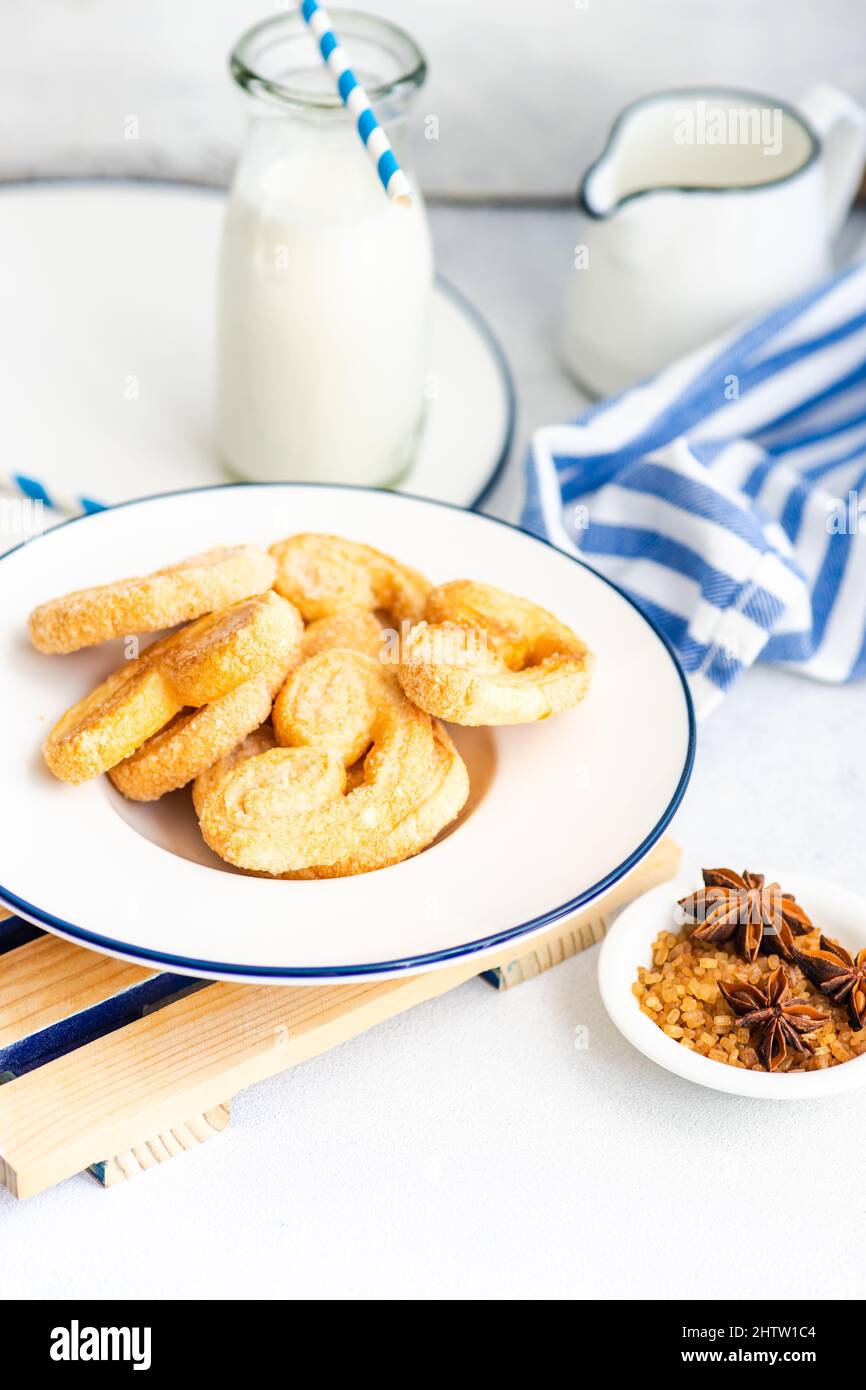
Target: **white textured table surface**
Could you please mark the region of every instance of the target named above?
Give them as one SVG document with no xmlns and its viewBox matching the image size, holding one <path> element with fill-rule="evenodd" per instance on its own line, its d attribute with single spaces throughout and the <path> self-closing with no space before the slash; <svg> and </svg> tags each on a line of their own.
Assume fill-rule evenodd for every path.
<svg viewBox="0 0 866 1390">
<path fill-rule="evenodd" d="M 733 85 L 795 101 L 816 81 L 834 81 L 858 101 L 866 102 L 866 7 L 858 0 L 690 0 L 531 0 L 473 0 L 372 0 L 359 6 L 406 27 L 418 39 L 429 60 L 429 78 L 418 99 L 418 114 L 438 120 L 435 134 L 418 142 L 417 169 L 424 191 L 461 195 L 570 195 L 582 170 L 600 150 L 615 114 L 635 97 L 664 88 L 701 84 Z M 116 174 L 224 181 L 235 159 L 245 109 L 226 72 L 226 55 L 241 32 L 264 15 L 293 7 L 291 0 L 149 0 L 144 23 L 141 0 L 6 0 L 0 8 L 0 178 Z"/>
<path fill-rule="evenodd" d="M 107 1193 L 84 1175 L 24 1204 L 0 1192 L 0 1296 L 241 1297 L 759 1297 L 768 1293 L 765 1262 L 744 1262 L 741 1249 L 808 1249 L 821 1257 L 774 1263 L 771 1296 L 861 1297 L 864 1281 L 856 1255 L 866 1233 L 866 1217 L 849 1164 L 866 1140 L 866 1092 L 803 1106 L 765 1105 L 699 1089 L 667 1074 L 634 1052 L 608 1022 L 596 991 L 594 950 L 501 997 L 477 980 L 236 1099 L 230 1130 L 198 1151 Z M 751 673 L 701 731 L 696 774 L 674 827 L 689 862 L 790 863 L 859 889 L 864 835 L 863 687 L 828 688 L 764 670 Z M 551 343 L 572 240 L 569 214 L 433 210 L 440 268 L 475 298 L 501 337 L 517 377 L 520 406 L 518 461 L 529 428 L 579 409 L 578 391 L 559 373 Z M 573 1046 L 578 1024 L 589 1028 L 589 1050 Z M 496 502 L 510 509 L 514 472 Z"/>
</svg>

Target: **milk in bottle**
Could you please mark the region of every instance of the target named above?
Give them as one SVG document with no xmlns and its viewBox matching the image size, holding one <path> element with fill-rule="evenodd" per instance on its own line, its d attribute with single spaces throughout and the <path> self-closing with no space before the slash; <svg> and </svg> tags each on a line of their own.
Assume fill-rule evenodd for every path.
<svg viewBox="0 0 866 1390">
<path fill-rule="evenodd" d="M 409 467 L 422 423 L 433 271 L 430 239 L 423 202 L 417 195 L 408 209 L 389 201 L 297 14 L 265 21 L 242 40 L 233 56 L 233 73 L 254 99 L 253 119 L 228 200 L 220 259 L 217 403 L 217 437 L 222 460 L 231 472 L 247 478 L 334 481 L 374 485 L 391 483 Z M 406 107 L 424 74 L 423 60 L 408 36 L 364 15 L 341 16 L 341 34 L 403 164 Z"/>
</svg>

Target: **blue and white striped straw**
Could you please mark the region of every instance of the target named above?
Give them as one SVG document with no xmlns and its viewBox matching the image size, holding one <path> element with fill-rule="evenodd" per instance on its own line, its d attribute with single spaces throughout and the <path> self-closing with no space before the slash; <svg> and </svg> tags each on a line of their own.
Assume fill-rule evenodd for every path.
<svg viewBox="0 0 866 1390">
<path fill-rule="evenodd" d="M 334 78 L 340 96 L 346 109 L 355 121 L 359 135 L 376 170 L 387 195 L 398 205 L 411 206 L 412 194 L 408 179 L 398 163 L 388 138 L 376 119 L 366 93 L 353 73 L 346 54 L 333 30 L 332 22 L 326 10 L 314 0 L 301 0 L 301 13 L 318 45 L 322 57 Z"/>
<path fill-rule="evenodd" d="M 47 486 L 35 478 L 19 473 L 0 475 L 0 491 L 35 502 L 41 503 L 46 507 L 65 515 L 71 516 L 87 514 L 105 509 L 105 505 L 85 495 L 73 494 L 61 489 Z"/>
</svg>

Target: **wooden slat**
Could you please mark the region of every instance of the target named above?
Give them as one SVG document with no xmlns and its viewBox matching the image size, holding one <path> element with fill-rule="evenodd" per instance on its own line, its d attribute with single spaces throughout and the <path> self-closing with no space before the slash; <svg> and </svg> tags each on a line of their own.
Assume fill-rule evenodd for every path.
<svg viewBox="0 0 866 1390">
<path fill-rule="evenodd" d="M 204 1114 L 137 1144 L 128 1151 L 105 1162 L 92 1165 L 90 1169 L 104 1187 L 113 1187 L 200 1145 L 223 1131 L 230 1122 L 230 1108 L 227 1103 L 208 1110 Z"/>
<path fill-rule="evenodd" d="M 81 948 L 52 935 L 45 935 L 4 955 L 0 961 L 0 1047 L 4 1047 L 151 978 L 155 972 Z"/>
<path fill-rule="evenodd" d="M 450 969 L 395 982 L 324 987 L 288 988 L 217 984 L 0 1087 L 0 1179 L 18 1197 L 28 1196 L 110 1155 L 126 1152 L 146 1135 L 158 1134 L 224 1102 L 241 1089 L 322 1052 L 421 1001 L 453 987 L 458 981 Z M 474 971 L 463 966 L 460 978 L 468 978 Z"/>
<path fill-rule="evenodd" d="M 544 943 L 520 957 L 493 971 L 485 971 L 485 978 L 498 989 L 509 989 L 526 982 L 551 969 L 602 940 L 611 919 L 609 915 L 600 914 L 590 920 L 576 924 L 549 943 Z"/>
<path fill-rule="evenodd" d="M 475 975 L 480 965 L 493 969 L 513 959 L 513 945 L 476 960 L 463 960 L 453 967 L 392 981 L 298 988 L 215 984 L 0 1086 L 0 1181 L 19 1197 L 29 1196 L 112 1155 L 124 1155 L 150 1136 L 166 1133 L 222 1105 L 241 1089 L 318 1054 L 419 1003 L 443 993 Z M 605 901 L 605 908 L 637 895 L 654 877 L 658 855 L 668 862 L 669 851 L 663 842 Z M 565 930 L 574 931 L 583 919 L 598 917 L 598 904 L 566 924 L 558 924 L 534 940 L 530 949 L 538 952 Z"/>
</svg>

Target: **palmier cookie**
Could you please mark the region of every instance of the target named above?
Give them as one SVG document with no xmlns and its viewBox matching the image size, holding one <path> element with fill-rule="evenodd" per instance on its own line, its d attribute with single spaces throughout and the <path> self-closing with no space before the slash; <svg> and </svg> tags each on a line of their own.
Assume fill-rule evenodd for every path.
<svg viewBox="0 0 866 1390">
<path fill-rule="evenodd" d="M 192 798 L 196 814 L 200 817 L 206 799 L 228 773 L 241 762 L 260 753 L 279 747 L 272 725 L 268 720 L 244 738 L 242 742 L 196 777 L 192 786 Z M 346 793 L 352 791 L 362 783 L 364 777 L 363 758 L 346 769 Z"/>
<path fill-rule="evenodd" d="M 435 758 L 432 721 L 405 698 L 394 678 L 375 660 L 350 651 L 338 650 L 320 654 L 297 668 L 278 697 L 272 717 L 281 746 L 238 764 L 217 786 L 201 807 L 200 824 L 205 841 L 221 856 L 238 867 L 276 875 L 317 866 L 327 867 L 374 849 L 422 798 Z M 365 752 L 363 782 L 346 795 L 346 770 Z"/>
<path fill-rule="evenodd" d="M 147 575 L 73 592 L 40 605 L 29 616 L 30 639 L 40 652 L 67 653 L 121 636 L 158 631 L 225 608 L 245 598 L 271 589 L 277 568 L 272 557 L 254 546 L 218 547 Z"/>
<path fill-rule="evenodd" d="M 425 849 L 460 813 L 468 797 L 469 779 L 465 764 L 442 726 L 433 722 L 434 759 L 429 778 L 417 802 L 389 831 L 366 843 L 360 851 L 326 866 L 318 865 L 279 876 L 288 879 L 315 879 L 347 876 L 374 871 L 401 862 Z M 241 745 L 197 778 L 193 787 L 193 801 L 199 817 L 208 798 L 230 771 L 242 762 L 279 746 L 270 725 L 266 724 L 246 738 Z M 350 795 L 363 781 L 363 765 L 359 763 L 347 771 L 346 795 Z"/>
<path fill-rule="evenodd" d="M 273 680 L 258 677 L 241 685 L 218 701 L 178 715 L 131 756 L 109 771 L 112 782 L 124 795 L 133 800 L 154 800 L 192 781 L 231 752 L 269 717 L 273 700 L 289 671 L 283 664 Z M 309 625 L 303 634 L 297 656 L 302 660 L 338 646 L 378 657 L 383 628 L 373 614 L 363 609 L 347 609 Z M 270 747 L 276 742 L 272 734 Z"/>
<path fill-rule="evenodd" d="M 257 676 L 243 682 L 227 694 L 197 709 L 188 709 L 178 714 L 131 755 L 109 770 L 109 777 L 118 790 L 130 800 L 152 801 L 187 784 L 229 753 L 268 718 L 274 698 L 288 671 L 288 663 L 282 660 L 274 673 Z"/>
<path fill-rule="evenodd" d="M 269 722 L 264 722 L 261 726 L 251 732 L 238 744 L 195 778 L 192 785 L 192 799 L 196 814 L 200 818 L 205 804 L 210 795 L 231 771 L 242 762 L 261 753 L 272 750 L 278 746 L 272 726 Z"/>
<path fill-rule="evenodd" d="M 415 570 L 367 545 L 328 535 L 300 533 L 271 546 L 270 553 L 277 563 L 276 590 L 295 604 L 307 622 L 326 617 L 346 607 L 383 611 L 395 627 L 421 619 L 430 585 L 427 580 Z"/>
<path fill-rule="evenodd" d="M 304 632 L 301 642 L 301 658 L 305 660 L 326 650 L 344 648 L 360 652 L 374 658 L 379 658 L 382 651 L 383 628 L 373 612 L 367 609 L 355 607 L 347 607 L 328 616 L 310 622 Z"/>
<path fill-rule="evenodd" d="M 415 626 L 401 644 L 399 680 L 408 698 L 430 714 L 460 725 L 503 725 L 538 721 L 577 705 L 587 692 L 593 659 L 585 644 L 552 614 L 530 602 L 488 585 L 458 579 L 432 590 L 425 609 L 425 621 Z"/>
<path fill-rule="evenodd" d="M 400 863 L 427 848 L 449 824 L 455 820 L 465 805 L 469 792 L 469 778 L 465 764 L 443 725 L 433 721 L 434 760 L 430 778 L 415 804 L 388 832 L 369 838 L 355 854 L 333 864 L 286 874 L 286 878 L 316 879 L 349 876 L 373 871 Z"/>
<path fill-rule="evenodd" d="M 268 672 L 282 659 L 288 668 L 298 648 L 303 624 L 293 606 L 271 591 L 241 602 L 222 613 L 208 615 L 148 647 L 138 659 L 128 662 L 63 715 L 47 737 L 43 750 L 47 765 L 58 778 L 78 783 L 107 770 L 132 754 L 187 706 L 198 706 L 221 699 L 245 681 Z"/>
</svg>

